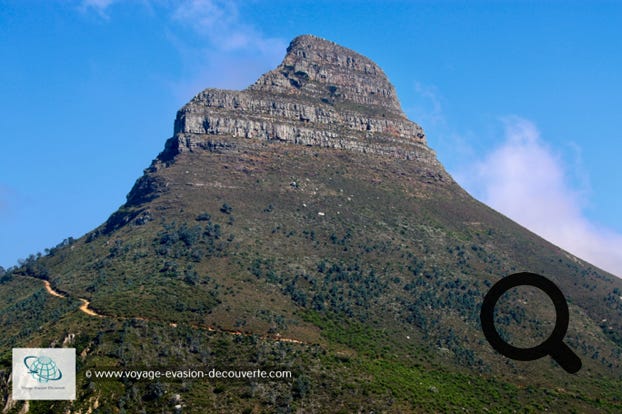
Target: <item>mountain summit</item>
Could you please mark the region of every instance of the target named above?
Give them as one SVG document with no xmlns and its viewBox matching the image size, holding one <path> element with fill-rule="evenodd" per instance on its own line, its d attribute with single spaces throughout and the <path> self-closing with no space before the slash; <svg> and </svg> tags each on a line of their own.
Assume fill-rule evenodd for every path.
<svg viewBox="0 0 622 414">
<path fill-rule="evenodd" d="M 274 70 L 264 75 L 248 89 L 290 95 L 295 94 L 304 95 L 328 102 L 337 101 L 376 107 L 382 113 L 389 111 L 399 116 L 405 117 L 403 113 L 394 88 L 382 70 L 371 60 L 349 49 L 343 47 L 333 42 L 310 35 L 303 35 L 294 39 L 290 44 L 283 62 Z"/>
<path fill-rule="evenodd" d="M 275 69 L 262 76 L 255 84 L 241 92 L 208 89 L 199 94 L 179 111 L 175 124 L 176 140 L 168 146 L 178 152 L 206 145 L 214 135 L 240 137 L 263 140 L 275 140 L 314 146 L 319 146 L 390 155 L 408 159 L 418 158 L 437 171 L 441 169 L 432 151 L 426 146 L 423 128 L 407 119 L 402 111 L 394 89 L 381 69 L 370 60 L 359 54 L 329 41 L 305 34 L 293 40 L 282 63 Z"/>
<path fill-rule="evenodd" d="M 39 402 L 33 405 L 37 412 L 185 412 L 544 412 L 621 412 L 622 281 L 565 252 L 472 198 L 449 176 L 426 143 L 422 127 L 404 117 L 394 89 L 381 69 L 367 58 L 327 40 L 307 35 L 294 38 L 282 63 L 243 91 L 205 89 L 177 112 L 173 135 L 131 190 L 125 203 L 105 223 L 77 240 L 70 239 L 0 277 L 0 402 L 6 413 L 26 412 L 29 405 L 9 399 L 11 347 L 75 347 L 78 361 L 77 399 L 72 402 Z M 575 375 L 568 374 L 549 357 L 527 362 L 510 360 L 491 349 L 481 330 L 479 315 L 483 299 L 494 282 L 517 271 L 538 273 L 555 282 L 568 300 L 570 323 L 564 341 L 581 359 L 584 367 Z M 497 303 L 494 325 L 505 340 L 518 347 L 534 347 L 548 338 L 556 317 L 550 299 L 537 289 L 509 290 Z M 138 371 L 171 367 L 291 371 L 290 379 L 143 381 L 128 378 L 99 382 L 84 373 L 102 369 Z"/>
</svg>

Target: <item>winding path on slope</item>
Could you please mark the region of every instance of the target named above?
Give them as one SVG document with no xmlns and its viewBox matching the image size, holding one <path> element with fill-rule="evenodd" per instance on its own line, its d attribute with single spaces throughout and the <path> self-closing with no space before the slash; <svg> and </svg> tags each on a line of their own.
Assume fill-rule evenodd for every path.
<svg viewBox="0 0 622 414">
<path fill-rule="evenodd" d="M 93 316 L 100 317 L 104 317 L 103 315 L 99 314 L 93 310 L 89 308 L 90 301 L 82 298 L 77 298 L 83 303 L 79 308 L 79 310 L 88 315 Z M 51 283 L 47 280 L 39 279 L 33 277 L 33 279 L 41 280 L 44 284 L 46 291 L 51 295 L 60 298 L 65 298 L 66 296 L 56 291 L 52 288 Z M 23 277 L 29 277 L 28 275 Z"/>
<path fill-rule="evenodd" d="M 120 317 L 105 315 L 98 313 L 89 307 L 90 303 L 87 299 L 82 298 L 78 298 L 82 303 L 78 310 L 92 317 L 105 318 L 113 318 L 125 320 L 129 319 L 142 320 L 147 322 L 152 321 L 163 322 L 154 319 L 139 317 Z M 192 328 L 206 330 L 210 332 L 219 332 L 238 336 L 242 335 L 247 336 L 252 336 L 253 334 L 244 332 L 219 328 L 215 328 L 211 326 L 206 326 L 195 324 L 189 324 Z M 52 296 L 64 299 L 68 296 L 57 291 L 52 287 L 50 282 L 47 280 L 25 275 L 16 275 L 23 277 L 37 280 L 43 282 L 44 285 L 47 292 Z M 259 337 L 262 339 L 299 344 L 304 344 L 304 342 L 296 339 L 283 337 L 277 334 L 278 335 L 264 335 Z M 177 327 L 178 323 L 168 323 L 172 327 Z"/>
<path fill-rule="evenodd" d="M 50 282 L 47 280 L 43 280 L 43 282 L 47 292 L 51 295 L 57 297 L 62 298 L 66 297 L 65 296 L 55 291 L 51 286 Z"/>
</svg>

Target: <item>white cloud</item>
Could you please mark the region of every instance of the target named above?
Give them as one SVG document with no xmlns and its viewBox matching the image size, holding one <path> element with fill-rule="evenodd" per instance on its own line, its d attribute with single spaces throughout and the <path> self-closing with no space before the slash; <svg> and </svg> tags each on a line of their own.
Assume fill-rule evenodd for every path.
<svg viewBox="0 0 622 414">
<path fill-rule="evenodd" d="M 104 19 L 108 20 L 111 6 L 124 6 L 140 4 L 145 12 L 152 14 L 159 14 L 164 17 L 163 31 L 166 37 L 179 53 L 181 71 L 178 79 L 166 81 L 180 100 L 185 101 L 207 87 L 231 89 L 241 89 L 253 83 L 259 75 L 275 67 L 283 58 L 287 44 L 284 40 L 267 36 L 250 23 L 246 22 L 240 12 L 240 1 L 230 0 L 183 0 L 179 1 L 165 0 L 80 0 L 80 9 L 84 12 L 95 12 Z"/>
<path fill-rule="evenodd" d="M 184 0 L 173 10 L 172 17 L 178 24 L 190 28 L 200 35 L 206 38 L 219 49 L 228 51 L 252 48 L 262 53 L 272 53 L 275 47 L 282 48 L 283 41 L 266 37 L 251 25 L 241 20 L 237 2 L 233 1 L 213 0 Z"/>
<path fill-rule="evenodd" d="M 585 202 L 585 192 L 574 188 L 569 183 L 569 175 L 565 169 L 563 160 L 559 157 L 543 142 L 535 125 L 528 120 L 513 117 L 505 120 L 505 142 L 461 174 L 457 174 L 457 180 L 481 200 L 531 230 L 575 255 L 617 275 L 622 277 L 622 235 L 593 223 L 584 216 L 583 209 Z"/>
<path fill-rule="evenodd" d="M 83 0 L 82 3 L 83 7 L 98 9 L 104 10 L 110 5 L 119 0 Z"/>
<path fill-rule="evenodd" d="M 284 56 L 286 45 L 285 41 L 267 36 L 250 24 L 246 23 L 241 16 L 237 2 L 216 0 L 184 0 L 171 11 L 171 25 L 168 32 L 168 37 L 180 53 L 185 69 L 184 78 L 173 83 L 174 90 L 185 99 L 208 87 L 232 89 L 241 89 L 253 83 L 259 75 L 275 67 Z"/>
<path fill-rule="evenodd" d="M 421 101 L 421 104 L 416 106 L 411 109 L 417 115 L 415 118 L 419 123 L 426 124 L 446 124 L 445 117 L 441 101 L 442 99 L 437 87 L 434 85 L 427 85 L 417 81 L 414 84 L 414 89 L 416 93 L 416 97 Z"/>
<path fill-rule="evenodd" d="M 108 18 L 107 9 L 114 3 L 118 2 L 120 0 L 82 0 L 80 4 L 80 8 L 84 11 L 94 10 L 100 17 L 107 19 Z"/>
<path fill-rule="evenodd" d="M 235 3 L 231 1 L 207 0 L 184 0 L 175 9 L 173 13 L 173 18 L 183 23 L 192 27 L 197 31 L 212 35 L 218 35 L 218 31 L 222 29 L 228 29 L 236 22 L 239 17 L 238 10 Z"/>
</svg>

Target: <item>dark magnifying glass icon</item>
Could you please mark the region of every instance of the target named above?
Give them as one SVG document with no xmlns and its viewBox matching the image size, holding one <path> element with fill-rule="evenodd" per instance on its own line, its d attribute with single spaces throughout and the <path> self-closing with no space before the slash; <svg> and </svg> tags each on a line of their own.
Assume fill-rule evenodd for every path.
<svg viewBox="0 0 622 414">
<path fill-rule="evenodd" d="M 480 317 L 484 335 L 493 348 L 508 358 L 524 361 L 536 360 L 549 354 L 565 370 L 570 373 L 576 373 L 581 369 L 582 363 L 580 359 L 563 341 L 565 335 L 567 331 L 569 320 L 569 313 L 567 303 L 562 292 L 553 282 L 542 276 L 534 273 L 523 272 L 510 275 L 500 280 L 489 290 L 484 299 L 481 310 Z M 502 339 L 496 330 L 494 324 L 494 308 L 499 298 L 509 289 L 523 285 L 534 286 L 546 293 L 553 302 L 556 312 L 556 323 L 554 329 L 549 338 L 539 345 L 531 348 L 520 348 L 512 346 Z"/>
</svg>

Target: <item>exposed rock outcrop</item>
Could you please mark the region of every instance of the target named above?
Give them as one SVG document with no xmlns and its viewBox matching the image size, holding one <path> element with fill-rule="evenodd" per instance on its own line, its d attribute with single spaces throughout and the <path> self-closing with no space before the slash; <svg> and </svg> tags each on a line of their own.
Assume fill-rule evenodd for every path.
<svg viewBox="0 0 622 414">
<path fill-rule="evenodd" d="M 159 165 L 172 163 L 180 153 L 199 151 L 219 152 L 256 149 L 261 142 L 280 142 L 337 149 L 395 157 L 418 162 L 424 175 L 441 179 L 450 179 L 437 159 L 435 154 L 426 144 L 424 131 L 419 125 L 407 119 L 401 108 L 394 88 L 382 70 L 371 60 L 353 51 L 326 40 L 310 35 L 302 35 L 293 40 L 282 63 L 276 68 L 260 77 L 253 85 L 242 91 L 207 89 L 197 95 L 177 113 L 173 137 L 168 140 L 163 151 L 130 192 L 126 206 L 138 206 L 159 196 L 166 188 L 166 183 L 156 176 Z M 123 216 L 111 217 L 106 228 L 111 231 L 140 212 L 129 209 Z"/>
<path fill-rule="evenodd" d="M 238 137 L 335 148 L 394 156 L 406 159 L 417 159 L 430 165 L 440 167 L 433 152 L 425 144 L 425 136 L 422 127 L 407 119 L 402 111 L 394 89 L 384 73 L 374 62 L 359 54 L 329 41 L 305 34 L 293 40 L 282 63 L 275 69 L 265 74 L 253 85 L 243 91 L 207 89 L 197 95 L 177 113 L 173 138 L 159 158 L 166 161 L 180 152 L 222 144 L 223 140 L 214 137 Z"/>
</svg>

